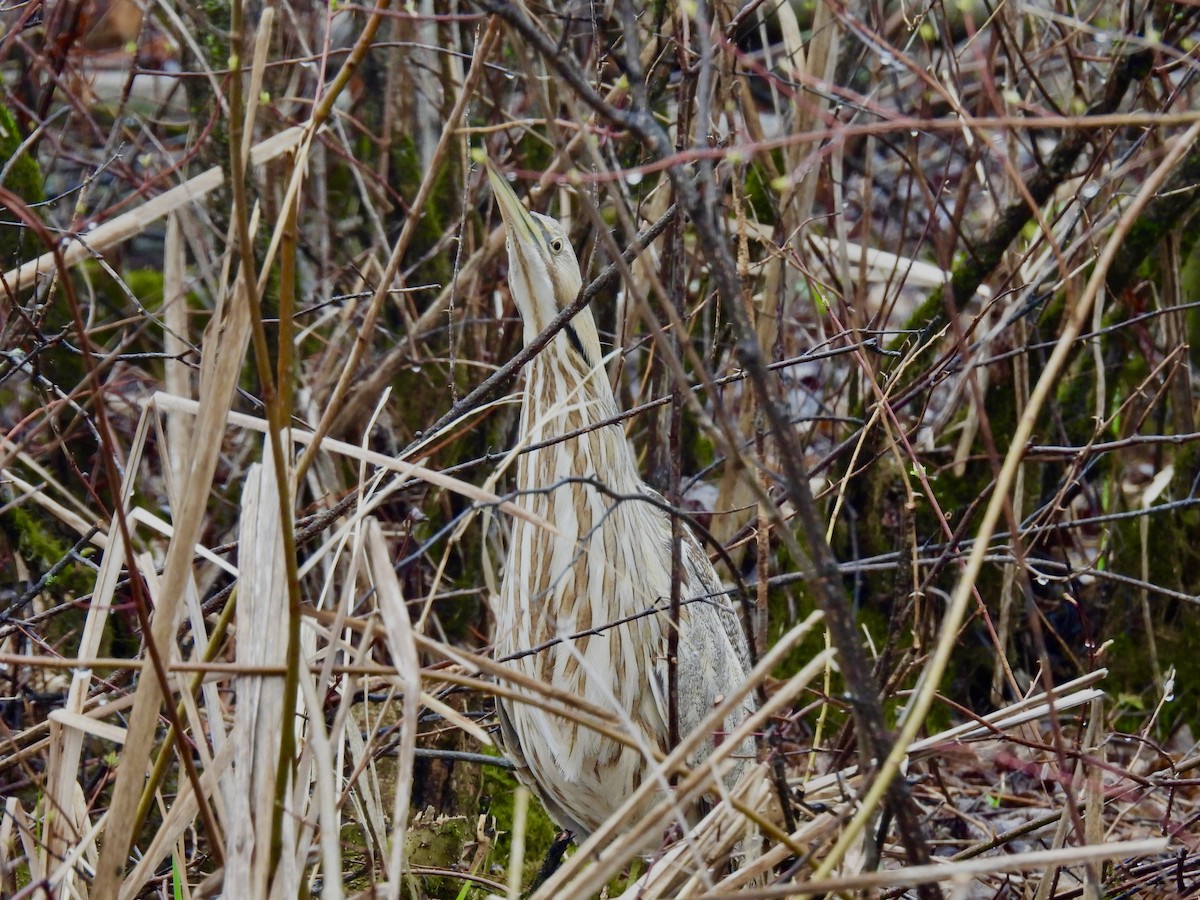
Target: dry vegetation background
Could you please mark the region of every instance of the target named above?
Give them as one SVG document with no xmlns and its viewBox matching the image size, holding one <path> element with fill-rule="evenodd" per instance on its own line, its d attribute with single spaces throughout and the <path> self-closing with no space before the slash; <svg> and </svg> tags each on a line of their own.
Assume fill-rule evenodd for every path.
<svg viewBox="0 0 1200 900">
<path fill-rule="evenodd" d="M 1187 3 L 1067 0 L 943 2 L 413 2 L 393 6 L 31 0 L 4 3 L 0 124 L 0 591 L 0 896 L 478 896 L 528 891 L 555 830 L 521 794 L 491 745 L 495 683 L 487 607 L 500 579 L 517 420 L 521 329 L 505 287 L 503 237 L 477 152 L 495 159 L 535 208 L 569 219 L 632 442 L 648 481 L 689 511 L 746 604 L 773 713 L 760 729 L 760 766 L 691 833 L 635 867 L 621 821 L 569 857 L 537 896 L 786 896 L 799 890 L 1000 897 L 1190 896 L 1200 892 L 1197 718 L 1200 659 L 1197 380 L 1200 286 L 1199 7 Z M 545 686 L 542 701 L 572 716 L 609 718 Z M 675 820 L 666 802 L 646 827 L 662 835 Z M 682 792 L 705 787 L 672 759 Z"/>
</svg>

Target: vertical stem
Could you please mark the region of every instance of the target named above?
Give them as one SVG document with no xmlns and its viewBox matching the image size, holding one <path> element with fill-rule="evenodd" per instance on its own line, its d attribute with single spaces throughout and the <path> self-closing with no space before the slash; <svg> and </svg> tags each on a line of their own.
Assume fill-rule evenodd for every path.
<svg viewBox="0 0 1200 900">
<path fill-rule="evenodd" d="M 670 608 L 671 629 L 668 638 L 668 691 L 669 699 L 668 746 L 673 749 L 680 741 L 678 698 L 678 634 L 683 576 L 681 523 L 674 511 L 681 509 L 681 425 L 683 398 L 678 377 L 671 380 L 671 402 L 668 418 L 668 499 L 673 511 L 671 518 L 671 585 Z M 672 305 L 678 313 L 677 321 L 682 322 L 686 281 L 684 270 L 684 235 L 682 223 L 677 220 L 670 225 L 666 245 L 671 249 L 665 259 L 666 273 L 665 286 L 670 295 L 663 302 Z M 680 150 L 686 146 L 692 107 L 691 98 L 695 89 L 695 79 L 688 76 L 684 67 L 684 78 L 679 87 L 679 120 L 676 131 L 676 148 Z M 672 333 L 675 358 L 682 360 L 685 335 L 676 328 Z M 633 87 L 636 95 L 645 96 L 647 88 L 643 80 Z M 686 54 L 685 48 L 681 47 L 680 54 Z"/>
<path fill-rule="evenodd" d="M 230 181 L 233 198 L 234 231 L 240 264 L 239 297 L 249 305 L 251 338 L 263 402 L 269 425 L 268 443 L 273 457 L 279 502 L 285 568 L 287 573 L 288 617 L 287 624 L 288 666 L 285 678 L 280 744 L 275 786 L 276 802 L 273 809 L 270 846 L 271 872 L 275 871 L 282 849 L 282 826 L 286 795 L 295 749 L 295 719 L 299 681 L 301 608 L 289 470 L 282 442 L 282 429 L 286 420 L 270 362 L 249 225 L 249 201 L 246 188 L 245 125 L 245 103 L 243 79 L 243 58 L 245 46 L 245 21 L 242 0 L 233 0 L 231 5 L 230 106 Z"/>
<path fill-rule="evenodd" d="M 296 251 L 298 240 L 297 222 L 299 197 L 297 193 L 297 199 L 283 211 L 285 219 L 280 250 L 279 301 L 276 378 L 279 391 L 279 403 L 283 422 L 290 422 L 293 410 L 293 354 L 295 297 L 296 289 Z M 292 153 L 293 166 L 300 163 L 299 157 Z"/>
<path fill-rule="evenodd" d="M 759 501 L 756 530 L 756 562 L 757 582 L 754 609 L 756 613 L 752 631 L 756 658 L 760 658 L 766 651 L 769 601 L 770 567 L 770 521 L 768 513 L 763 504 Z M 755 447 L 756 455 L 759 460 L 765 460 L 766 438 L 760 415 L 755 415 Z M 764 480 L 763 488 L 766 489 L 765 475 L 757 474 L 754 476 Z"/>
<path fill-rule="evenodd" d="M 668 443 L 669 501 L 672 509 L 671 522 L 671 561 L 670 628 L 668 638 L 668 695 L 669 699 L 668 748 L 673 749 L 680 741 L 678 697 L 678 643 L 681 602 L 681 588 L 683 577 L 681 553 L 682 549 L 681 523 L 676 512 L 682 505 L 680 464 L 681 450 L 680 433 L 683 398 L 678 379 L 672 379 L 671 391 L 672 401 L 669 414 Z M 668 288 L 673 295 L 666 302 L 673 302 L 679 310 L 683 307 L 682 242 L 683 234 L 681 224 L 677 221 L 671 225 L 669 240 L 673 251 L 667 256 L 668 274 Z M 683 334 L 674 330 L 673 337 L 677 359 L 681 358 Z M 673 774 L 671 780 L 675 782 L 677 776 Z"/>
</svg>

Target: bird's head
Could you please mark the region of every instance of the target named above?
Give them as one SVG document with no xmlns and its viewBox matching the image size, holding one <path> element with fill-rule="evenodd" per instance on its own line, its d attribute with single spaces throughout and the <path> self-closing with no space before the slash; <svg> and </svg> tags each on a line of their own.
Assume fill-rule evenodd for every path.
<svg viewBox="0 0 1200 900">
<path fill-rule="evenodd" d="M 509 282 L 512 295 L 524 322 L 526 339 L 538 334 L 560 311 L 576 299 L 582 285 L 582 276 L 577 258 L 562 225 L 554 219 L 528 210 L 523 205 L 502 173 L 488 160 L 486 164 L 490 182 L 506 228 L 506 242 L 509 260 Z"/>
</svg>

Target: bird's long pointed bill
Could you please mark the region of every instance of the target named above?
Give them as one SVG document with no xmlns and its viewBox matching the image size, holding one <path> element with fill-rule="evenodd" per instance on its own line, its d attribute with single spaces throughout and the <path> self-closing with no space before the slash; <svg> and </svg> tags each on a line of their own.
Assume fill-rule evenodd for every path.
<svg viewBox="0 0 1200 900">
<path fill-rule="evenodd" d="M 490 182 L 506 227 L 510 235 L 518 245 L 541 247 L 540 229 L 529 212 L 521 202 L 513 190 L 504 174 L 499 171 L 489 158 L 485 162 Z"/>
</svg>

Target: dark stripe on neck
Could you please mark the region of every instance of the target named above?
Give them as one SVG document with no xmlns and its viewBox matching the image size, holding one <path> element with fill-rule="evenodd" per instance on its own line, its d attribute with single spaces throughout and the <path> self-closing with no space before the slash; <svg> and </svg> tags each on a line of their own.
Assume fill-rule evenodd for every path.
<svg viewBox="0 0 1200 900">
<path fill-rule="evenodd" d="M 590 369 L 592 365 L 586 353 L 578 334 L 572 323 L 567 323 L 564 329 L 570 344 L 579 355 L 586 366 Z"/>
</svg>

